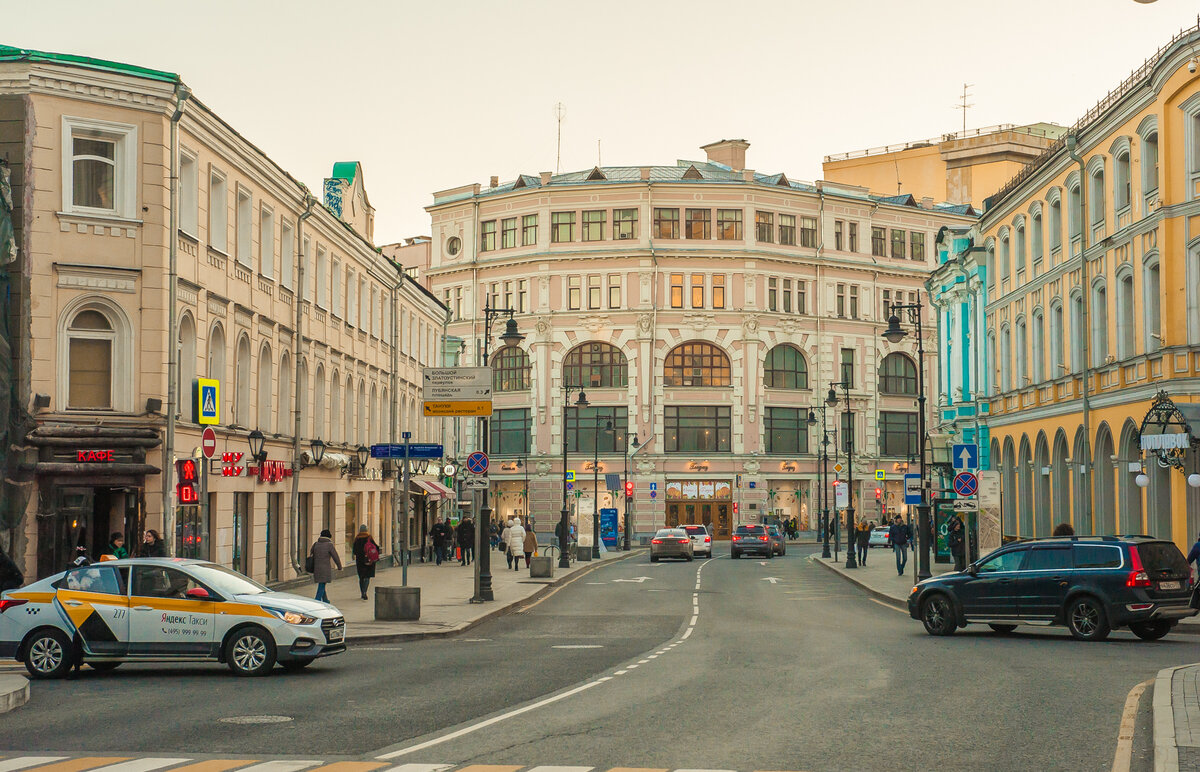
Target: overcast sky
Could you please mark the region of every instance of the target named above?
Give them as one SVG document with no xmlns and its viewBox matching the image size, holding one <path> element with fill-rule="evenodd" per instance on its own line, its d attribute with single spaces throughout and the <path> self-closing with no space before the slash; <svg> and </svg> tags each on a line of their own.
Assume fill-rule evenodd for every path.
<svg viewBox="0 0 1200 772">
<path fill-rule="evenodd" d="M 1001 4 L 971 0 L 706 0 L 500 1 L 266 0 L 44 0 L 4 3 L 4 44 L 111 59 L 178 72 L 204 102 L 315 192 L 336 160 L 362 160 L 369 198 L 377 210 L 376 243 L 430 232 L 426 207 L 434 190 L 555 169 L 556 103 L 563 102 L 562 171 L 589 168 L 597 162 L 597 139 L 608 165 L 672 164 L 677 158 L 703 158 L 699 145 L 739 136 L 751 142 L 746 165 L 763 172 L 785 172 L 793 180 L 818 180 L 823 155 L 931 137 L 962 128 L 962 115 L 955 107 L 965 81 L 972 84 L 967 127 L 1049 121 L 1069 125 L 1182 28 L 1195 25 L 1198 5 L 1191 0 L 1010 0 Z"/>
</svg>

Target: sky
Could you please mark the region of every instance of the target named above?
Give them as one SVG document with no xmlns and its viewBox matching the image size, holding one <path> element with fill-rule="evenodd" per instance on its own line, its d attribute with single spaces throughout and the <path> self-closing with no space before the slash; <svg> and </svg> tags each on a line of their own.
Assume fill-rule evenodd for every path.
<svg viewBox="0 0 1200 772">
<path fill-rule="evenodd" d="M 493 0 L 344 0 L 340 2 L 241 0 L 41 0 L 6 4 L 2 44 L 110 59 L 179 73 L 202 101 L 315 192 L 336 160 L 359 160 L 376 218 L 376 244 L 431 232 L 425 208 L 438 190 L 556 169 L 556 104 L 563 104 L 561 170 L 607 165 L 660 165 L 705 157 L 699 146 L 734 136 L 751 142 L 746 166 L 767 173 L 785 172 L 791 180 L 819 180 L 824 155 L 939 136 L 962 128 L 962 84 L 971 83 L 967 127 L 1046 121 L 1069 125 L 1181 29 L 1196 25 L 1198 5 L 1191 0 L 1011 0 L 996 4 L 977 0 L 679 0 Z"/>
</svg>

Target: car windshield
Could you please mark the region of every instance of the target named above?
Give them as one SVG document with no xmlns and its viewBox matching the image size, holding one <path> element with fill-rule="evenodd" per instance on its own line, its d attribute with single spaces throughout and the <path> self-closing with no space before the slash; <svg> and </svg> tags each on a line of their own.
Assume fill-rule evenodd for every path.
<svg viewBox="0 0 1200 772">
<path fill-rule="evenodd" d="M 269 588 L 254 581 L 243 575 L 225 567 L 214 564 L 198 564 L 187 567 L 187 570 L 203 583 L 224 595 L 251 595 L 269 592 Z"/>
</svg>

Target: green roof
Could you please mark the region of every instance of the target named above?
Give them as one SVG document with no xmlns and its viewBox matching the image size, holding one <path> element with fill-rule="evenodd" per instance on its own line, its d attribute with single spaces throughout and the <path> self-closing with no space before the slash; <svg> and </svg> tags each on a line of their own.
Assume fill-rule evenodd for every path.
<svg viewBox="0 0 1200 772">
<path fill-rule="evenodd" d="M 355 178 L 359 162 L 355 161 L 347 162 L 334 162 L 331 178 L 338 179 L 342 179 L 353 184 Z"/>
<path fill-rule="evenodd" d="M 0 62 L 9 61 L 27 61 L 63 64 L 101 71 L 118 73 L 170 83 L 180 83 L 178 74 L 111 61 L 82 56 L 38 51 L 0 45 Z"/>
</svg>

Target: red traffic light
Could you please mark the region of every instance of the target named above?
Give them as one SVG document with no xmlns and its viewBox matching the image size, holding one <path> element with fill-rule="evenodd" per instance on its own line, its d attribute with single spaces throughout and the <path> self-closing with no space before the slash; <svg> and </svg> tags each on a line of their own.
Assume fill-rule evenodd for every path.
<svg viewBox="0 0 1200 772">
<path fill-rule="evenodd" d="M 632 497 L 634 493 L 634 481 L 626 481 L 624 485 L 625 485 L 625 495 L 628 497 Z"/>
<path fill-rule="evenodd" d="M 738 514 L 738 503 L 734 501 L 733 506 L 733 514 L 736 515 Z"/>
<path fill-rule="evenodd" d="M 192 459 L 181 459 L 176 461 L 177 485 L 176 491 L 177 495 L 177 503 L 182 506 L 199 505 L 199 496 L 197 488 L 197 468 L 196 461 Z"/>
<path fill-rule="evenodd" d="M 875 491 L 875 496 L 876 500 L 880 500 L 882 495 L 882 488 L 876 486 Z"/>
</svg>

